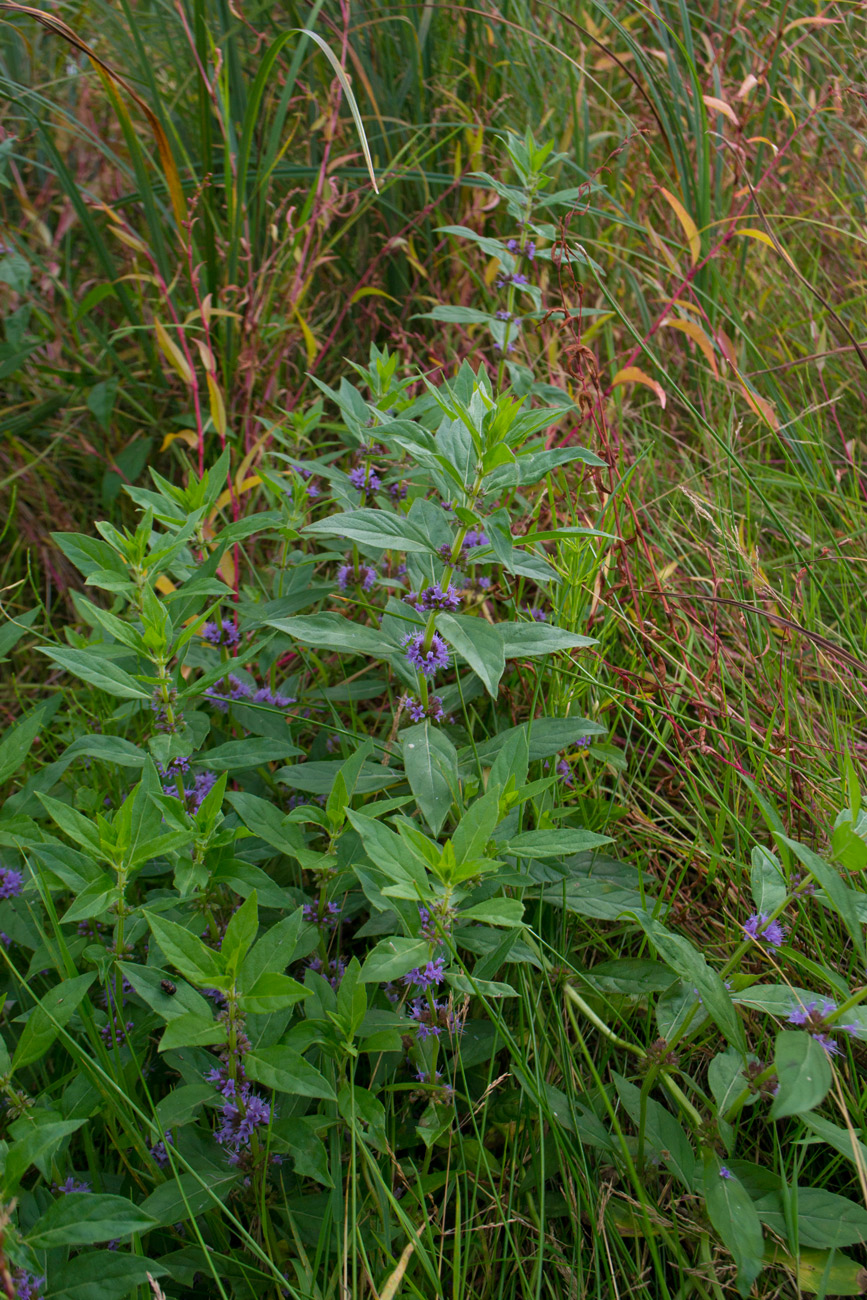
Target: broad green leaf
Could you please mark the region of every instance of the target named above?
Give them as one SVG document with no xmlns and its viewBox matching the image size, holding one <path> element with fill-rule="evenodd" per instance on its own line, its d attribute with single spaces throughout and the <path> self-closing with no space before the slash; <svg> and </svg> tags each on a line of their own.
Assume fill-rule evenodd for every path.
<svg viewBox="0 0 867 1300">
<path fill-rule="evenodd" d="M 491 998 L 516 997 L 519 995 L 511 985 L 505 983 L 480 979 L 453 972 L 447 972 L 445 976 L 446 982 L 457 991 L 471 995 Z"/>
<path fill-rule="evenodd" d="M 791 1206 L 797 1225 L 797 1240 L 791 1237 L 789 1243 L 792 1248 L 803 1246 L 825 1249 L 839 1249 L 867 1241 L 867 1209 L 850 1199 L 820 1188 L 790 1188 Z M 772 1193 L 755 1202 L 755 1208 L 762 1222 L 785 1240 L 789 1235 L 781 1193 Z"/>
<path fill-rule="evenodd" d="M 60 761 L 65 762 L 74 758 L 85 757 L 130 768 L 141 768 L 146 758 L 145 751 L 131 742 L 120 737 L 95 734 L 82 737 L 69 745 L 62 755 Z"/>
<path fill-rule="evenodd" d="M 177 924 L 145 910 L 144 915 L 159 946 L 166 959 L 192 983 L 204 987 L 223 987 L 225 983 L 225 964 L 221 956 L 209 948 L 192 932 Z"/>
<path fill-rule="evenodd" d="M 390 937 L 379 941 L 367 956 L 362 967 L 360 979 L 366 983 L 388 982 L 401 978 L 414 968 L 423 967 L 430 958 L 430 945 L 426 940 L 401 937 Z"/>
<path fill-rule="evenodd" d="M 587 736 L 601 736 L 607 734 L 605 729 L 598 724 L 576 716 L 568 718 L 541 717 L 499 733 L 477 746 L 477 753 L 484 766 L 493 762 L 515 735 L 522 735 L 527 738 L 530 762 L 550 758 Z M 473 750 L 461 751 L 461 759 L 473 757 Z"/>
<path fill-rule="evenodd" d="M 73 1120 L 38 1123 L 22 1138 L 17 1140 L 10 1146 L 2 1179 L 3 1196 L 8 1199 L 15 1191 L 28 1169 L 56 1151 L 64 1140 L 78 1130 L 86 1121 L 83 1117 Z"/>
<path fill-rule="evenodd" d="M 99 830 L 91 819 L 59 800 L 37 791 L 37 797 L 56 825 L 71 839 L 77 844 L 89 850 L 98 857 L 104 857 L 101 846 Z"/>
<path fill-rule="evenodd" d="M 239 1182 L 242 1175 L 231 1170 L 217 1172 L 214 1168 L 206 1168 L 198 1178 L 191 1172 L 182 1172 L 155 1189 L 141 1204 L 141 1209 L 164 1226 L 187 1220 L 188 1214 L 196 1216 L 218 1205 L 227 1198 L 233 1186 Z"/>
<path fill-rule="evenodd" d="M 830 1089 L 832 1081 L 832 1070 L 828 1055 L 823 1046 L 807 1032 L 783 1030 L 777 1034 L 775 1045 L 775 1064 L 779 1087 L 770 1112 L 772 1118 L 777 1119 L 811 1110 L 822 1102 Z"/>
<path fill-rule="evenodd" d="M 500 787 L 506 784 L 505 780 L 498 785 L 494 778 L 492 770 L 488 788 L 485 794 L 475 800 L 462 818 L 452 837 L 452 844 L 458 866 L 465 861 L 485 856 L 485 849 L 492 837 L 499 820 L 499 799 Z"/>
<path fill-rule="evenodd" d="M 126 1198 L 120 1196 L 88 1193 L 70 1193 L 55 1201 L 28 1232 L 27 1241 L 32 1248 L 47 1250 L 62 1246 L 91 1244 L 123 1238 L 138 1232 L 145 1232 L 156 1226 L 156 1221 Z"/>
<path fill-rule="evenodd" d="M 286 822 L 285 815 L 272 802 L 246 792 L 230 791 L 226 796 L 228 801 L 235 809 L 244 824 L 252 833 L 283 853 L 292 854 L 293 847 L 303 847 L 304 842 L 297 827 Z"/>
<path fill-rule="evenodd" d="M 287 634 L 303 644 L 328 650 L 384 658 L 394 649 L 384 639 L 381 633 L 360 623 L 354 623 L 340 615 L 333 613 L 320 614 L 268 620 L 267 625 Z"/>
<path fill-rule="evenodd" d="M 155 1278 L 165 1275 L 167 1270 L 157 1262 L 142 1255 L 109 1251 L 98 1251 L 78 1255 L 52 1273 L 48 1290 L 44 1293 L 47 1300 L 127 1300 L 135 1288 L 148 1287 L 148 1274 Z M 184 1217 L 184 1211 L 179 1211 L 172 1223 Z"/>
<path fill-rule="evenodd" d="M 258 767 L 273 762 L 281 761 L 304 752 L 290 742 L 287 729 L 286 741 L 255 737 L 225 743 L 203 753 L 199 761 L 207 767 L 217 771 L 232 770 Z"/>
<path fill-rule="evenodd" d="M 308 955 L 318 943 L 317 930 L 303 921 L 303 909 L 299 906 L 295 912 L 264 931 L 243 962 L 238 978 L 240 987 L 252 987 L 258 978 L 266 972 L 284 973 L 288 965 Z"/>
<path fill-rule="evenodd" d="M 778 840 L 787 845 L 802 864 L 812 874 L 843 922 L 864 963 L 867 959 L 862 926 L 859 921 L 851 890 L 847 886 L 836 869 L 823 861 L 818 855 L 806 846 L 783 835 L 777 835 Z"/>
<path fill-rule="evenodd" d="M 86 649 L 39 647 L 37 649 L 69 672 L 110 695 L 121 698 L 149 700 L 152 694 L 151 690 L 137 682 L 133 677 L 109 659 Z"/>
<path fill-rule="evenodd" d="M 342 765 L 339 761 L 315 761 L 290 765 L 278 770 L 275 779 L 295 790 L 316 795 L 330 793 L 336 776 Z M 367 762 L 358 777 L 355 789 L 358 794 L 371 793 L 395 784 L 402 779 L 402 774 L 392 768 Z"/>
<path fill-rule="evenodd" d="M 448 737 L 426 721 L 421 724 L 409 727 L 401 733 L 402 751 L 407 778 L 422 814 L 434 835 L 438 835 L 447 817 L 458 785 L 457 753 Z"/>
<path fill-rule="evenodd" d="M 803 1123 L 833 1148 L 854 1164 L 856 1168 L 867 1169 L 867 1146 L 855 1134 L 815 1113 L 810 1112 L 799 1117 Z"/>
<path fill-rule="evenodd" d="M 756 912 L 769 915 L 777 910 L 785 900 L 787 893 L 787 886 L 779 863 L 775 856 L 762 846 L 756 845 L 752 849 L 750 879 L 752 896 Z"/>
<path fill-rule="evenodd" d="M 493 627 L 484 620 L 464 615 L 440 614 L 437 620 L 437 628 L 452 648 L 462 656 L 482 681 L 491 697 L 496 699 L 500 680 L 505 668 L 505 657 L 502 637 L 499 631 L 499 625 Z"/>
<path fill-rule="evenodd" d="M 257 895 L 255 889 L 240 907 L 230 918 L 221 945 L 221 956 L 229 973 L 235 974 L 256 939 L 259 924 Z"/>
<path fill-rule="evenodd" d="M 494 926 L 517 927 L 523 924 L 524 905 L 517 899 L 507 898 L 494 898 L 460 911 L 457 918 L 458 923 L 471 920 Z"/>
<path fill-rule="evenodd" d="M 615 921 L 626 912 L 636 912 L 651 901 L 634 890 L 614 881 L 603 878 L 564 881 L 562 885 L 549 887 L 542 895 L 543 900 L 551 905 L 563 907 L 569 911 L 588 918 Z"/>
<path fill-rule="evenodd" d="M 729 1047 L 723 1052 L 719 1053 L 711 1060 L 708 1070 L 708 1082 L 716 1103 L 719 1116 L 724 1117 L 729 1109 L 746 1090 L 747 1084 L 743 1058 L 736 1049 Z M 755 1094 L 748 1099 L 748 1104 L 752 1104 L 756 1099 Z"/>
<path fill-rule="evenodd" d="M 528 832 L 518 835 L 499 847 L 500 852 L 521 858 L 534 858 L 563 857 L 591 851 L 604 844 L 612 842 L 611 837 L 580 829 L 545 829 Z"/>
<path fill-rule="evenodd" d="M 48 701 L 32 710 L 5 734 L 0 742 L 0 788 L 4 785 L 21 767 L 46 718 Z"/>
<path fill-rule="evenodd" d="M 695 1155 L 685 1132 L 672 1114 L 652 1097 L 646 1096 L 644 1100 L 644 1134 L 648 1144 L 688 1192 L 692 1192 L 695 1175 Z M 611 1073 L 621 1102 L 637 1130 L 641 1125 L 641 1090 L 616 1072 Z"/>
<path fill-rule="evenodd" d="M 430 319 L 442 322 L 466 324 L 473 323 L 490 323 L 494 318 L 491 314 L 474 308 L 448 304 L 438 304 L 429 312 L 415 314 L 411 319 Z"/>
<path fill-rule="evenodd" d="M 144 966 L 131 962 L 120 962 L 119 967 L 122 974 L 131 984 L 136 994 L 164 1020 L 170 1021 L 189 1013 L 213 1021 L 212 1010 L 206 999 L 182 979 L 171 978 L 168 973 L 154 966 Z M 175 993 L 167 993 L 163 987 L 164 982 L 174 987 Z"/>
<path fill-rule="evenodd" d="M 31 1013 L 24 1027 L 13 1057 L 13 1070 L 20 1069 L 40 1059 L 55 1040 L 61 1028 L 66 1026 L 96 978 L 94 972 L 67 979 L 49 991 Z"/>
<path fill-rule="evenodd" d="M 503 623 L 496 625 L 502 644 L 504 655 L 507 659 L 539 656 L 574 648 L 586 647 L 597 643 L 595 639 L 571 632 L 566 629 L 543 623 Z"/>
<path fill-rule="evenodd" d="M 0 628 L 0 663 L 7 662 L 9 653 L 31 627 L 40 611 L 38 605 L 21 614 L 17 614 Z M 0 776 L 0 785 L 7 778 Z M 0 772 L 2 772 L 2 764 L 0 764 Z"/>
<path fill-rule="evenodd" d="M 760 1219 L 753 1203 L 741 1182 L 733 1174 L 727 1177 L 720 1171 L 724 1168 L 714 1156 L 705 1164 L 705 1193 L 707 1212 L 713 1226 L 734 1258 L 737 1268 L 737 1287 L 741 1296 L 748 1297 L 763 1265 L 764 1243 Z"/>
<path fill-rule="evenodd" d="M 246 1013 L 271 1013 L 285 1009 L 310 996 L 310 991 L 290 976 L 274 972 L 265 972 L 258 977 L 249 989 L 243 991 L 239 1004 Z"/>
<path fill-rule="evenodd" d="M 719 975 L 685 937 L 671 934 L 662 924 L 642 911 L 636 913 L 636 918 L 662 959 L 678 974 L 687 986 L 697 989 L 706 1010 L 730 1043 L 743 1054 L 747 1050 L 743 1026 L 731 1001 L 730 995 Z"/>
<path fill-rule="evenodd" d="M 169 1021 L 159 1044 L 159 1051 L 163 1052 L 183 1047 L 206 1046 L 225 1042 L 226 1038 L 225 1028 L 214 1020 L 212 1015 L 199 1014 L 195 1012 L 185 1012 Z"/>
<path fill-rule="evenodd" d="M 334 536 L 379 549 L 390 549 L 406 552 L 435 553 L 430 539 L 404 516 L 380 510 L 364 508 L 335 514 L 306 526 L 301 530 L 304 535 Z"/>
<path fill-rule="evenodd" d="M 329 1100 L 335 1100 L 335 1094 L 327 1079 L 298 1053 L 288 1047 L 277 1046 L 257 1049 L 246 1054 L 244 1060 L 245 1071 L 249 1078 L 279 1092 L 290 1095 Z"/>
</svg>

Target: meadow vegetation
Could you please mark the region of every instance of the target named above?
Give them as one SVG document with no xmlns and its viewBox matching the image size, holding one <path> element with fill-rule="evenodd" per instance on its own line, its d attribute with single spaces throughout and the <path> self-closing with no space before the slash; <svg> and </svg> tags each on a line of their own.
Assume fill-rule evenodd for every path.
<svg viewBox="0 0 867 1300">
<path fill-rule="evenodd" d="M 497 1300 L 850 1296 L 867 1294 L 867 893 L 864 383 L 865 59 L 858 4 L 623 2 L 380 5 L 357 0 L 89 4 L 0 5 L 0 665 L 0 1279 L 18 1300 L 350 1300 Z"/>
</svg>

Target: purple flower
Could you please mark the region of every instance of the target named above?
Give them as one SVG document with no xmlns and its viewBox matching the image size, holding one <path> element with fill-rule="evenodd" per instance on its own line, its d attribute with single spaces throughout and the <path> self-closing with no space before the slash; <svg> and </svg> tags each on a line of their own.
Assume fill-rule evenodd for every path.
<svg viewBox="0 0 867 1300">
<path fill-rule="evenodd" d="M 22 1269 L 16 1269 L 13 1278 L 14 1287 L 17 1300 L 43 1300 L 42 1290 L 46 1285 L 46 1278 L 37 1276 Z"/>
<path fill-rule="evenodd" d="M 0 899 L 8 899 L 16 896 L 21 893 L 23 885 L 23 874 L 8 867 L 0 867 Z"/>
<path fill-rule="evenodd" d="M 531 261 L 535 260 L 536 250 L 536 245 L 534 241 L 531 240 L 527 242 L 524 250 L 525 256 Z"/>
<path fill-rule="evenodd" d="M 403 977 L 404 984 L 424 991 L 433 986 L 441 983 L 444 977 L 444 960 L 440 958 L 427 963 L 424 969 L 414 968 Z"/>
<path fill-rule="evenodd" d="M 556 770 L 557 774 L 568 788 L 574 788 L 574 779 L 571 768 L 566 758 L 559 760 L 556 766 Z"/>
<path fill-rule="evenodd" d="M 506 322 L 510 321 L 512 318 L 512 313 L 505 309 L 501 309 L 496 312 L 497 319 Z"/>
<path fill-rule="evenodd" d="M 240 640 L 240 634 L 234 623 L 228 620 L 222 620 L 221 623 L 211 622 L 205 623 L 201 630 L 201 636 L 207 641 L 216 646 L 235 646 Z"/>
<path fill-rule="evenodd" d="M 360 585 L 365 592 L 370 591 L 375 585 L 378 579 L 377 570 L 373 566 L 366 564 L 361 564 L 357 569 L 353 564 L 347 563 L 339 567 L 337 574 L 337 582 L 340 589 L 344 592 L 348 587 Z"/>
<path fill-rule="evenodd" d="M 352 486 L 366 494 L 371 494 L 381 487 L 381 478 L 372 468 L 360 465 L 350 471 L 349 476 Z"/>
<path fill-rule="evenodd" d="M 433 585 L 426 588 L 421 594 L 417 609 L 424 611 L 440 610 L 455 611 L 460 607 L 461 602 L 460 593 L 456 587 L 451 584 L 445 592 L 439 585 Z"/>
<path fill-rule="evenodd" d="M 6 948 L 10 947 L 12 943 L 12 939 L 4 932 L 0 931 L 0 941 Z"/>
<path fill-rule="evenodd" d="M 731 1172 L 727 1167 L 723 1165 L 719 1170 L 719 1177 L 725 1179 L 731 1179 L 733 1176 Z"/>
<path fill-rule="evenodd" d="M 468 551 L 476 547 L 480 547 L 489 544 L 489 539 L 483 530 L 470 529 L 466 534 L 463 544 L 464 551 Z"/>
<path fill-rule="evenodd" d="M 245 1084 L 237 1100 L 226 1100 L 222 1112 L 222 1126 L 214 1136 L 218 1144 L 233 1147 L 236 1151 L 248 1141 L 257 1128 L 270 1123 L 271 1111 L 270 1103 L 250 1090 L 249 1084 Z"/>
<path fill-rule="evenodd" d="M 408 485 L 402 481 L 390 484 L 388 490 L 391 497 L 394 502 L 398 502 L 404 500 L 408 493 Z"/>
<path fill-rule="evenodd" d="M 160 1168 L 165 1168 L 169 1163 L 169 1157 L 166 1148 L 166 1144 L 173 1145 L 173 1138 L 171 1133 L 167 1132 L 165 1136 L 165 1141 L 161 1140 L 149 1148 L 150 1154 Z"/>
<path fill-rule="evenodd" d="M 226 685 L 222 682 L 205 689 L 204 694 L 220 711 L 226 713 L 229 701 L 236 701 L 251 697 L 253 693 L 253 688 L 247 685 L 234 674 L 229 673 L 227 680 L 229 690 L 226 694 Z"/>
<path fill-rule="evenodd" d="M 312 500 L 317 499 L 321 494 L 321 489 L 314 483 L 310 483 L 307 488 L 307 497 Z"/>
<path fill-rule="evenodd" d="M 433 677 L 440 668 L 447 668 L 450 662 L 448 646 L 439 633 L 433 632 L 429 650 L 424 650 L 425 632 L 407 633 L 402 642 L 408 662 L 426 677 Z"/>
<path fill-rule="evenodd" d="M 319 903 L 312 903 L 304 904 L 302 908 L 302 916 L 304 921 L 317 925 L 325 929 L 332 929 L 337 926 L 341 912 L 340 906 L 333 902 L 327 902 L 322 912 Z"/>
<path fill-rule="evenodd" d="M 87 1182 L 80 1182 L 75 1179 L 73 1175 L 70 1175 L 63 1184 L 53 1183 L 52 1190 L 59 1194 L 67 1195 L 71 1193 L 89 1193 L 93 1190 Z"/>
<path fill-rule="evenodd" d="M 252 697 L 254 702 L 266 704 L 279 708 L 286 708 L 298 702 L 296 697 L 284 696 L 271 691 L 269 687 L 262 687 L 256 691 Z"/>
<path fill-rule="evenodd" d="M 313 471 L 304 465 L 302 464 L 295 464 L 293 467 L 298 474 L 305 480 L 309 480 L 313 475 Z"/>
<path fill-rule="evenodd" d="M 485 575 L 475 578 L 475 584 L 480 590 L 484 591 L 489 589 L 491 585 L 491 578 Z"/>
<path fill-rule="evenodd" d="M 821 1044 L 828 1054 L 832 1056 L 840 1054 L 840 1048 L 832 1036 L 833 1032 L 839 1031 L 849 1034 L 857 1033 L 860 1027 L 856 1024 L 841 1024 L 829 1023 L 837 1012 L 837 1005 L 831 999 L 824 999 L 821 1003 L 817 1000 L 813 1000 L 807 1004 L 795 1007 L 787 1018 L 787 1022 L 807 1029 L 815 1040 Z"/>
<path fill-rule="evenodd" d="M 777 920 L 770 921 L 766 913 L 756 913 L 749 917 L 747 921 L 742 927 L 745 934 L 756 942 L 761 942 L 773 949 L 780 947 L 784 941 L 787 929 Z"/>
<path fill-rule="evenodd" d="M 541 607 L 529 606 L 525 607 L 525 611 L 533 621 L 545 623 L 548 619 L 548 614 Z"/>
<path fill-rule="evenodd" d="M 519 241 L 515 238 L 510 238 L 506 244 L 506 250 L 515 255 L 519 250 Z"/>
<path fill-rule="evenodd" d="M 308 969 L 322 975 L 330 984 L 333 989 L 337 990 L 345 972 L 346 966 L 346 959 L 339 956 L 324 963 L 319 956 L 315 956 L 308 963 Z"/>
<path fill-rule="evenodd" d="M 104 1042 L 109 1046 L 122 1046 L 126 1041 L 127 1036 L 134 1028 L 134 1023 L 130 1021 L 123 1023 L 113 1019 L 98 1031 Z"/>
<path fill-rule="evenodd" d="M 441 1075 L 439 1071 L 435 1071 L 432 1073 L 426 1072 L 422 1066 L 417 1072 L 416 1079 L 422 1083 L 435 1083 L 439 1082 Z"/>
</svg>

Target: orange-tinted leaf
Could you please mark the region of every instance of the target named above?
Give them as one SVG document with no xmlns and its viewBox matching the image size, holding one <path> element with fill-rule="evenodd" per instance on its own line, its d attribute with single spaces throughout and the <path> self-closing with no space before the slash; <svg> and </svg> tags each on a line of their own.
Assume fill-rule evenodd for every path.
<svg viewBox="0 0 867 1300">
<path fill-rule="evenodd" d="M 169 363 L 187 385 L 191 386 L 193 382 L 193 373 L 185 357 L 180 349 L 170 337 L 165 328 L 159 320 L 155 318 L 154 325 L 158 345 Z"/>
<path fill-rule="evenodd" d="M 699 232 L 694 221 L 678 198 L 665 188 L 661 187 L 659 191 L 670 205 L 678 219 L 685 233 L 690 250 L 691 265 L 695 266 L 700 257 L 701 243 Z"/>
<path fill-rule="evenodd" d="M 727 117 L 735 126 L 739 127 L 740 123 L 734 111 L 727 102 L 719 98 L 707 95 L 703 95 L 702 97 L 706 107 Z"/>
<path fill-rule="evenodd" d="M 225 437 L 227 426 L 225 407 L 220 388 L 213 374 L 208 369 L 206 376 L 209 398 L 209 404 L 211 417 L 218 434 L 221 438 Z"/>
<path fill-rule="evenodd" d="M 617 372 L 611 382 L 612 388 L 625 383 L 639 383 L 653 390 L 659 399 L 661 406 L 665 408 L 667 399 L 664 391 L 660 384 L 637 367 L 627 367 Z"/>
<path fill-rule="evenodd" d="M 698 323 L 693 320 L 671 318 L 666 320 L 664 324 L 685 334 L 693 341 L 703 354 L 709 365 L 715 377 L 720 376 L 712 343 Z"/>
</svg>

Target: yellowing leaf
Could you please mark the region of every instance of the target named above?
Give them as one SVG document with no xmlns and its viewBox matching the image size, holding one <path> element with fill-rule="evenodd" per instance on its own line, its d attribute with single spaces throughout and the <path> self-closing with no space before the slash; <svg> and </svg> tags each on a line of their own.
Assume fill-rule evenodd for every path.
<svg viewBox="0 0 867 1300">
<path fill-rule="evenodd" d="M 685 334 L 694 342 L 704 355 L 715 377 L 719 376 L 718 368 L 714 351 L 713 345 L 698 323 L 692 320 L 670 318 L 663 323 L 667 326 L 676 329 Z"/>
<path fill-rule="evenodd" d="M 808 17 L 797 18 L 789 22 L 783 29 L 782 35 L 784 36 L 793 30 L 803 26 L 821 26 L 838 25 L 844 20 L 839 18 L 832 18 L 821 16 Z"/>
<path fill-rule="evenodd" d="M 193 374 L 188 362 L 178 346 L 173 341 L 160 321 L 155 318 L 154 325 L 158 345 L 169 363 L 189 387 L 193 384 Z"/>
<path fill-rule="evenodd" d="M 231 550 L 227 550 L 222 557 L 218 569 L 219 574 L 229 587 L 234 589 L 235 583 L 235 568 Z"/>
<path fill-rule="evenodd" d="M 206 373 L 206 380 L 208 389 L 210 413 L 216 430 L 221 438 L 225 437 L 227 426 L 225 407 L 220 388 L 213 374 L 209 369 Z"/>
<path fill-rule="evenodd" d="M 752 228 L 742 228 L 735 232 L 739 237 L 748 237 L 761 242 L 778 252 L 790 265 L 794 267 L 794 263 L 785 249 L 774 240 L 763 230 Z"/>
<path fill-rule="evenodd" d="M 385 298 L 394 303 L 398 303 L 398 300 L 384 291 L 374 287 L 365 287 L 355 292 L 349 301 L 351 305 L 366 297 L 373 296 L 377 296 Z"/>
<path fill-rule="evenodd" d="M 779 152 L 777 145 L 767 137 L 763 136 L 756 136 L 747 138 L 747 143 L 756 143 L 760 142 L 768 145 L 773 150 L 775 154 Z"/>
<path fill-rule="evenodd" d="M 235 491 L 236 496 L 241 495 L 262 483 L 261 477 L 257 475 L 253 475 L 245 480 Z M 231 502 L 232 496 L 232 492 L 227 488 L 220 496 L 217 501 L 215 507 L 215 513 L 223 509 Z"/>
<path fill-rule="evenodd" d="M 195 337 L 194 342 L 198 350 L 204 369 L 209 373 L 216 373 L 216 363 L 212 351 L 205 341 Z"/>
<path fill-rule="evenodd" d="M 159 574 L 155 580 L 154 584 L 156 589 L 166 596 L 176 590 L 175 586 L 165 574 Z"/>
<path fill-rule="evenodd" d="M 627 367 L 617 372 L 611 382 L 612 388 L 625 383 L 639 383 L 653 390 L 659 399 L 661 406 L 665 408 L 667 400 L 662 386 L 637 367 Z"/>
<path fill-rule="evenodd" d="M 294 314 L 300 326 L 304 340 L 308 364 L 312 366 L 316 358 L 318 351 L 318 346 L 312 331 L 304 318 L 296 306 L 294 310 Z"/>
<path fill-rule="evenodd" d="M 779 96 L 771 96 L 771 99 L 782 107 L 790 119 L 794 127 L 797 128 L 798 123 L 794 113 L 787 103 Z"/>
<path fill-rule="evenodd" d="M 685 233 L 690 250 L 691 264 L 695 266 L 700 256 L 701 242 L 697 226 L 679 199 L 665 188 L 661 187 L 659 191 L 671 206 Z"/>
<path fill-rule="evenodd" d="M 107 229 L 123 243 L 137 251 L 142 253 L 146 253 L 146 246 L 142 241 L 121 227 L 116 226 L 112 226 Z"/>
<path fill-rule="evenodd" d="M 176 439 L 182 440 L 192 447 L 196 447 L 198 443 L 197 435 L 192 430 L 184 430 L 182 431 L 165 435 L 160 447 L 161 452 L 167 450 Z"/>
<path fill-rule="evenodd" d="M 405 1248 L 396 1267 L 384 1284 L 379 1294 L 378 1300 L 394 1300 L 412 1254 L 414 1250 L 414 1245 L 411 1241 Z"/>
<path fill-rule="evenodd" d="M 728 118 L 737 127 L 741 126 L 734 111 L 726 101 L 709 95 L 703 95 L 702 97 L 706 107 L 722 114 Z"/>
</svg>

